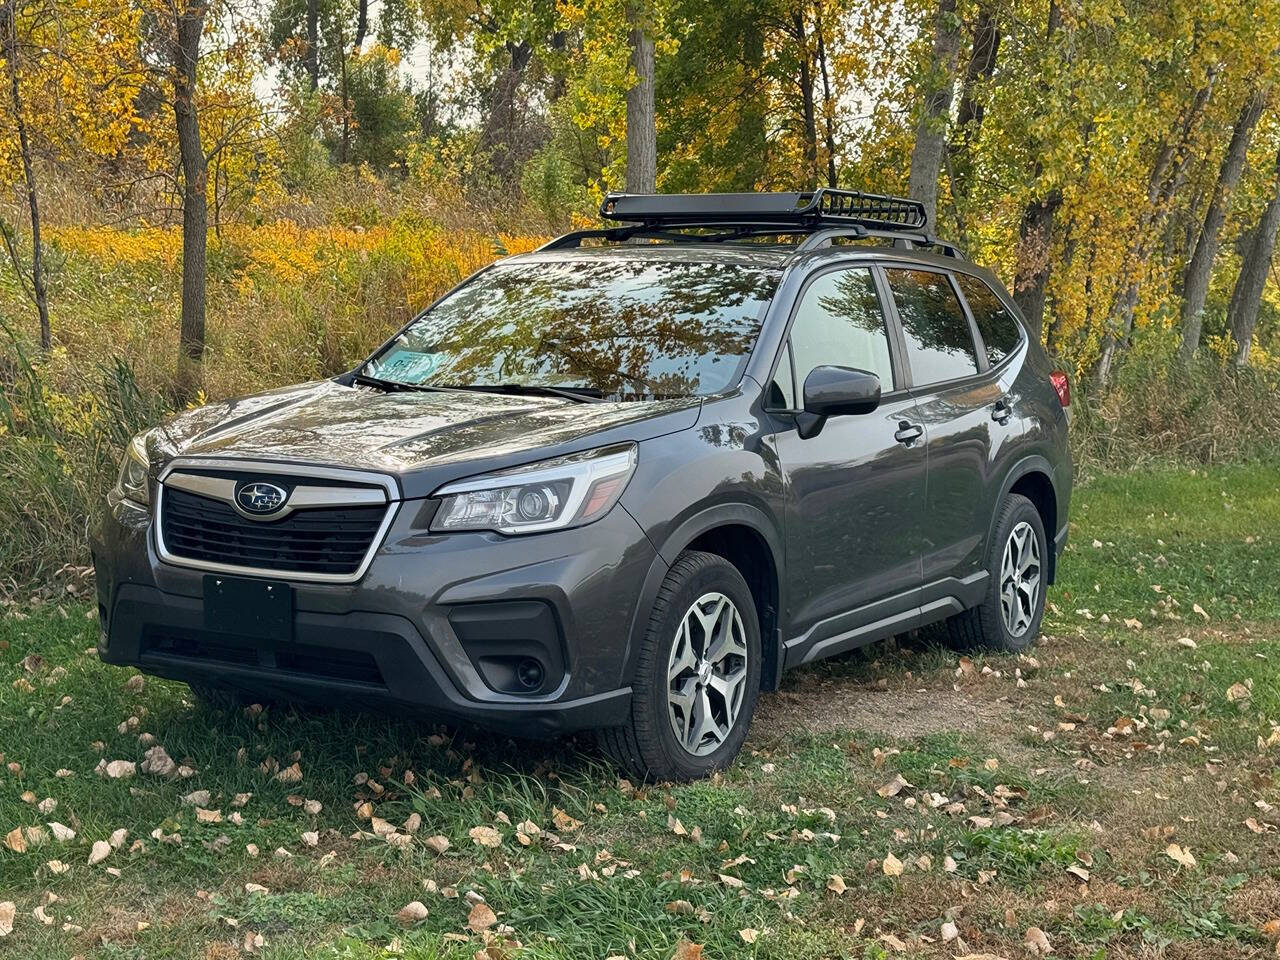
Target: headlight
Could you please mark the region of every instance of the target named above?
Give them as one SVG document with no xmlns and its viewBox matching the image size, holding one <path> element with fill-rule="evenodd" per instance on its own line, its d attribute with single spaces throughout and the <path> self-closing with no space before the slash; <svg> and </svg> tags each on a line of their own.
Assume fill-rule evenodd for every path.
<svg viewBox="0 0 1280 960">
<path fill-rule="evenodd" d="M 492 530 L 506 534 L 530 533 L 584 525 L 604 516 L 620 497 L 636 465 L 636 445 L 621 444 L 448 484 L 434 494 L 444 500 L 431 523 L 432 531 Z"/>
<path fill-rule="evenodd" d="M 128 445 L 121 463 L 115 492 L 120 496 L 141 505 L 149 505 L 149 487 L 148 483 L 149 461 L 145 448 L 143 434 L 133 438 Z"/>
</svg>

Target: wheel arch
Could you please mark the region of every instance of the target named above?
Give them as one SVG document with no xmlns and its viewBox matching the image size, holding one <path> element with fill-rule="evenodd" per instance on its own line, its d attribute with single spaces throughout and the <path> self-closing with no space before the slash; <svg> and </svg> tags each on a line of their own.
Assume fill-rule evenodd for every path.
<svg viewBox="0 0 1280 960">
<path fill-rule="evenodd" d="M 671 564 L 686 550 L 696 550 L 719 555 L 735 566 L 748 584 L 755 602 L 762 644 L 761 685 L 762 690 L 776 690 L 782 674 L 780 626 L 784 598 L 782 538 L 774 523 L 760 507 L 744 503 L 722 503 L 707 508 L 688 518 L 675 528 L 658 548 L 658 555 L 646 578 L 631 626 L 626 662 L 627 680 L 633 675 L 635 659 L 653 602 Z"/>
<path fill-rule="evenodd" d="M 1053 477 L 1053 468 L 1046 458 L 1037 454 L 1026 457 L 1015 464 L 1006 475 L 989 522 L 987 541 L 989 545 L 994 534 L 999 512 L 999 506 L 1009 494 L 1014 493 L 1024 496 L 1036 507 L 1045 530 L 1048 559 L 1048 583 L 1052 584 L 1056 579 L 1057 555 L 1054 545 L 1059 526 L 1059 506 L 1057 489 Z"/>
</svg>

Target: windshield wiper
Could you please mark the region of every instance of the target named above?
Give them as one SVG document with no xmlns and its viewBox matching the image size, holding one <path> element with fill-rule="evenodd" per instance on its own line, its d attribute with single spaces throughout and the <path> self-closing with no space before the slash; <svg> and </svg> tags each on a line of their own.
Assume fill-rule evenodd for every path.
<svg viewBox="0 0 1280 960">
<path fill-rule="evenodd" d="M 390 392 L 414 391 L 433 392 L 449 392 L 456 388 L 417 384 L 389 380 L 358 373 L 352 376 L 353 383 L 357 383 Z"/>
<path fill-rule="evenodd" d="M 500 384 L 459 385 L 451 386 L 450 389 L 522 395 L 556 396 L 582 403 L 597 403 L 604 402 L 603 396 L 598 389 L 591 387 L 559 387 L 537 384 L 504 383 Z"/>
</svg>

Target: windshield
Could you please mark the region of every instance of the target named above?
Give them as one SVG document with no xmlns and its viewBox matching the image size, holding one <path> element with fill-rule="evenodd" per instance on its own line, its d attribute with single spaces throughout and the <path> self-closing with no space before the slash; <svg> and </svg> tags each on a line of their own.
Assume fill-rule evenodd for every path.
<svg viewBox="0 0 1280 960">
<path fill-rule="evenodd" d="M 712 394 L 736 382 L 760 327 L 764 312 L 781 275 L 779 269 L 732 262 L 698 262 L 640 257 L 615 257 L 597 260 L 534 262 L 496 265 L 432 307 L 368 362 L 363 374 L 404 385 L 474 387 L 512 385 L 582 391 L 596 396 L 628 400 Z"/>
</svg>

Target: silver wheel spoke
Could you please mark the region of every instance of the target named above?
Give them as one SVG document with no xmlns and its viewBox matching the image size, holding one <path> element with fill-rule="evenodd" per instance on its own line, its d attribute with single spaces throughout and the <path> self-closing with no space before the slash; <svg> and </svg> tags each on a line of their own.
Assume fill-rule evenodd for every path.
<svg viewBox="0 0 1280 960">
<path fill-rule="evenodd" d="M 677 741 L 690 755 L 701 756 L 714 752 L 728 737 L 738 719 L 745 697 L 748 672 L 748 650 L 742 618 L 732 600 L 723 593 L 713 592 L 699 597 L 686 612 L 672 642 L 667 674 L 669 723 Z"/>
<path fill-rule="evenodd" d="M 1020 637 L 1028 630 L 1034 620 L 1040 599 L 1041 580 L 1040 549 L 1036 533 L 1029 523 L 1022 521 L 1014 526 L 1003 549 L 1000 570 L 1000 583 L 1001 613 L 1006 627 L 1013 636 Z"/>
</svg>

